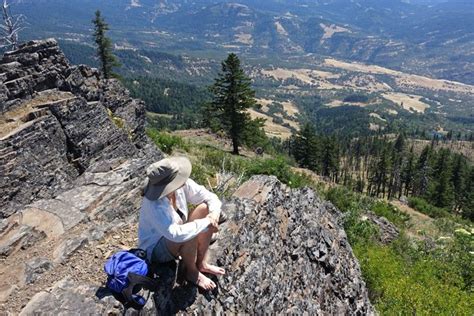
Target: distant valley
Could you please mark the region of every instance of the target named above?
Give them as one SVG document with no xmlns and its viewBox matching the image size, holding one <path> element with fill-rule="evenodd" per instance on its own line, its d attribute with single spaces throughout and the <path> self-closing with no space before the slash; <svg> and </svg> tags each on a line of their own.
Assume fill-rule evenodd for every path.
<svg viewBox="0 0 474 316">
<path fill-rule="evenodd" d="M 111 26 L 111 35 L 123 65 L 121 71 L 126 77 L 148 76 L 184 82 L 203 88 L 210 83 L 219 69 L 219 64 L 228 52 L 236 52 L 241 56 L 254 82 L 260 99 L 271 100 L 275 105 L 268 114 L 268 106 L 256 110 L 259 114 L 268 116 L 269 125 L 277 125 L 283 134 L 289 134 L 304 117 L 320 125 L 321 131 L 332 132 L 345 116 L 357 116 L 357 121 L 364 129 L 392 131 L 401 128 L 424 129 L 441 132 L 452 129 L 471 133 L 474 117 L 474 4 L 469 1 L 334 0 L 316 1 L 265 0 L 256 2 L 243 0 L 237 2 L 219 1 L 92 0 L 23 0 L 14 8 L 27 16 L 30 25 L 24 33 L 25 38 L 56 37 L 72 62 L 94 64 L 90 21 L 95 10 L 100 8 Z M 293 104 L 301 112 L 299 117 L 278 110 L 284 102 Z"/>
</svg>

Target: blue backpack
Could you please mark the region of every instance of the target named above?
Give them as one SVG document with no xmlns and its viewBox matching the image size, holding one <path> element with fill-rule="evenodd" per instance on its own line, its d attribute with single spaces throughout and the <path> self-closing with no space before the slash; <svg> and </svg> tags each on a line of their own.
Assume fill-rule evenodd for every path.
<svg viewBox="0 0 474 316">
<path fill-rule="evenodd" d="M 142 288 L 151 291 L 155 291 L 157 287 L 157 280 L 149 277 L 149 269 L 146 257 L 146 251 L 139 249 L 130 249 L 132 250 L 118 252 L 108 259 L 103 268 L 107 274 L 107 279 L 106 286 L 112 293 L 114 297 L 124 305 L 125 309 L 132 308 L 140 311 L 145 305 L 148 300 L 137 294 Z"/>
</svg>

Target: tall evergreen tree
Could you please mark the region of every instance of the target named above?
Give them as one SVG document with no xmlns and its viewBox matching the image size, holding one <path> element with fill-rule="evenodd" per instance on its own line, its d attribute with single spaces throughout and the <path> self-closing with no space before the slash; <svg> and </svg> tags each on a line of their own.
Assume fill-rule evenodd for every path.
<svg viewBox="0 0 474 316">
<path fill-rule="evenodd" d="M 109 30 L 109 26 L 101 15 L 101 13 L 98 9 L 95 14 L 95 17 L 92 21 L 94 25 L 94 32 L 93 34 L 95 42 L 97 46 L 97 55 L 100 61 L 101 65 L 101 70 L 104 78 L 108 79 L 117 75 L 113 73 L 113 68 L 120 66 L 117 57 L 113 54 L 112 49 L 112 41 L 106 36 L 106 32 Z"/>
<path fill-rule="evenodd" d="M 392 164 L 391 173 L 389 183 L 389 187 L 388 198 L 391 199 L 397 193 L 399 198 L 401 194 L 402 178 L 402 168 L 404 157 L 405 138 L 403 134 L 400 134 L 395 142 L 392 152 L 392 160 L 391 158 Z"/>
<path fill-rule="evenodd" d="M 462 209 L 462 217 L 472 220 L 470 221 L 474 221 L 474 167 L 471 167 L 468 176 L 467 180 L 466 178 L 465 193 L 463 198 Z"/>
<path fill-rule="evenodd" d="M 404 187 L 404 193 L 407 197 L 409 195 L 413 188 L 413 184 L 415 176 L 415 158 L 414 149 L 412 145 L 408 154 L 407 160 L 402 172 L 402 180 Z"/>
<path fill-rule="evenodd" d="M 382 197 L 385 197 L 386 188 L 388 183 L 388 180 L 390 172 L 390 156 L 389 151 L 385 146 L 380 152 L 376 162 L 372 167 L 372 175 L 370 179 L 371 194 L 378 197 L 382 194 Z"/>
<path fill-rule="evenodd" d="M 429 183 L 430 169 L 429 161 L 431 152 L 431 147 L 427 145 L 423 150 L 417 161 L 416 168 L 417 171 L 415 185 L 414 189 L 414 193 L 419 196 L 424 196 L 428 190 Z"/>
<path fill-rule="evenodd" d="M 465 196 L 466 192 L 465 187 L 468 169 L 464 158 L 459 154 L 455 156 L 453 165 L 452 176 L 451 180 L 453 184 L 454 192 L 454 210 L 458 210 L 461 208 L 463 196 Z"/>
<path fill-rule="evenodd" d="M 450 152 L 446 149 L 441 149 L 438 153 L 433 155 L 434 157 L 434 165 L 432 169 L 432 174 L 430 177 L 431 182 L 429 187 L 429 191 L 427 195 L 429 197 L 433 204 L 439 207 L 451 207 L 453 202 L 454 196 L 454 192 L 453 187 L 452 180 Z"/>
<path fill-rule="evenodd" d="M 309 169 L 316 172 L 320 171 L 319 143 L 316 136 L 314 127 L 310 123 L 306 123 L 294 137 L 292 144 L 292 148 L 291 152 L 295 159 L 301 167 Z"/>
<path fill-rule="evenodd" d="M 337 177 L 339 169 L 339 150 L 336 141 L 334 137 L 326 137 L 323 142 L 323 148 L 322 153 L 323 151 L 322 159 L 321 164 L 322 162 L 322 175 L 325 176 L 330 177 L 332 180 L 337 182 Z"/>
<path fill-rule="evenodd" d="M 215 81 L 210 90 L 213 94 L 213 99 L 207 108 L 208 113 L 217 117 L 219 120 L 223 129 L 232 140 L 233 148 L 233 154 L 239 154 L 239 147 L 242 143 L 245 130 L 251 120 L 250 116 L 247 110 L 256 105 L 255 92 L 251 87 L 251 81 L 249 77 L 245 75 L 239 59 L 236 54 L 230 53 L 228 57 L 222 64 L 222 69 Z"/>
</svg>

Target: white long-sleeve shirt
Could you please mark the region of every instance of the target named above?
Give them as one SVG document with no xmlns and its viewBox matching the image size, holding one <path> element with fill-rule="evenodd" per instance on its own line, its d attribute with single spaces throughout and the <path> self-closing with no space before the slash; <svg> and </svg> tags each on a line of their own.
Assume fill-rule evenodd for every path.
<svg viewBox="0 0 474 316">
<path fill-rule="evenodd" d="M 170 200 L 166 197 L 156 200 L 150 200 L 144 197 L 140 211 L 138 232 L 139 242 L 139 248 L 146 250 L 149 258 L 150 259 L 153 248 L 162 236 L 176 243 L 188 241 L 207 229 L 211 221 L 207 218 L 199 219 L 183 224 L 181 218 L 172 206 Z M 188 204 L 198 205 L 202 203 L 206 203 L 211 213 L 218 212 L 220 215 L 222 203 L 217 196 L 209 191 L 203 186 L 199 185 L 191 179 L 188 179 L 183 187 L 175 191 L 176 201 L 176 206 L 183 214 L 186 220 L 188 219 Z"/>
</svg>

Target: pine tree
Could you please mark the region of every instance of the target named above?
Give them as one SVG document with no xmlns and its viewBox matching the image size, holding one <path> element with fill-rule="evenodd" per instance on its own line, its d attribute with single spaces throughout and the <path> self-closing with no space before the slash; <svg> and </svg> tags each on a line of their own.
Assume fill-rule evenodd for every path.
<svg viewBox="0 0 474 316">
<path fill-rule="evenodd" d="M 388 197 L 390 199 L 397 193 L 399 198 L 401 194 L 402 178 L 402 167 L 403 163 L 405 143 L 405 138 L 403 134 L 400 134 L 395 142 L 392 152 L 392 166 L 389 184 L 389 188 Z"/>
<path fill-rule="evenodd" d="M 405 190 L 404 188 L 404 193 L 407 197 L 409 195 L 412 189 L 415 175 L 415 160 L 414 149 L 412 145 L 408 154 L 407 160 L 402 172 L 402 180 Z"/>
<path fill-rule="evenodd" d="M 319 143 L 316 136 L 314 127 L 310 123 L 306 123 L 294 137 L 292 144 L 292 148 L 291 152 L 297 162 L 301 167 L 309 169 L 316 172 L 320 172 Z"/>
<path fill-rule="evenodd" d="M 390 171 L 390 159 L 389 150 L 385 147 L 379 152 L 376 163 L 372 167 L 372 168 L 369 186 L 371 189 L 371 194 L 378 197 L 382 194 L 382 197 L 385 197 L 385 192 L 388 182 L 389 175 Z"/>
<path fill-rule="evenodd" d="M 451 167 L 451 163 L 450 154 L 447 149 L 441 149 L 436 156 L 435 162 L 430 179 L 432 180 L 429 186 L 429 191 L 427 195 L 434 205 L 440 207 L 451 207 L 454 199 L 454 192 L 453 185 L 451 179 L 452 174 Z"/>
<path fill-rule="evenodd" d="M 323 151 L 322 149 L 323 154 L 321 158 L 322 168 L 322 175 L 328 177 L 332 178 L 332 180 L 337 182 L 337 176 L 339 169 L 339 150 L 335 138 L 331 137 L 326 137 L 323 141 Z"/>
<path fill-rule="evenodd" d="M 465 193 L 463 197 L 462 210 L 462 217 L 472 220 L 470 221 L 474 221 L 474 167 L 471 167 L 466 182 L 465 189 Z"/>
<path fill-rule="evenodd" d="M 108 79 L 112 77 L 118 76 L 112 72 L 114 67 L 119 67 L 120 65 L 117 58 L 112 51 L 112 43 L 110 39 L 106 36 L 106 32 L 110 28 L 101 15 L 101 13 L 98 9 L 95 14 L 95 19 L 92 21 L 94 25 L 94 32 L 93 34 L 95 42 L 97 46 L 97 55 L 99 59 L 101 64 L 101 68 L 104 78 Z"/>
<path fill-rule="evenodd" d="M 452 180 L 454 191 L 454 209 L 458 211 L 461 207 L 463 198 L 466 193 L 465 189 L 465 185 L 467 174 L 467 167 L 466 162 L 462 155 L 456 155 L 454 159 L 451 182 Z"/>
<path fill-rule="evenodd" d="M 228 57 L 222 64 L 222 69 L 215 81 L 215 83 L 210 87 L 210 91 L 214 94 L 212 102 L 208 106 L 208 112 L 217 117 L 223 129 L 232 140 L 233 148 L 233 154 L 239 154 L 239 147 L 242 143 L 246 126 L 248 125 L 251 120 L 250 116 L 246 109 L 256 106 L 255 91 L 251 89 L 251 82 L 250 78 L 246 76 L 243 70 L 239 59 L 236 54 L 230 53 Z"/>
<path fill-rule="evenodd" d="M 428 189 L 430 172 L 429 160 L 431 152 L 431 147 L 427 145 L 423 150 L 417 161 L 416 168 L 417 172 L 416 177 L 415 186 L 413 190 L 417 196 L 424 196 Z"/>
</svg>

